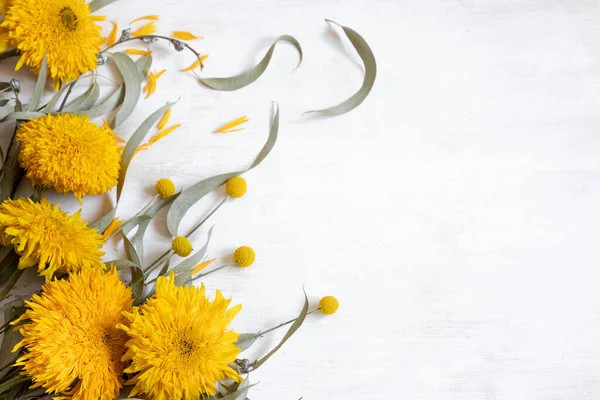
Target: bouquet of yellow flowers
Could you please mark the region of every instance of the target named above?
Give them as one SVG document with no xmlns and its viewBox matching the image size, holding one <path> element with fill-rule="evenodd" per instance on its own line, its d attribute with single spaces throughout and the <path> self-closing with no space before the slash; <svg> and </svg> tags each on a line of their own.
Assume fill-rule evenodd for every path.
<svg viewBox="0 0 600 400">
<path fill-rule="evenodd" d="M 210 78 L 200 76 L 206 57 L 189 44 L 200 37 L 182 30 L 166 35 L 157 34 L 158 15 L 141 16 L 121 31 L 115 22 L 106 38 L 101 35 L 101 24 L 107 19 L 96 12 L 112 0 L 0 0 L 0 61 L 18 57 L 15 68 L 27 67 L 37 76 L 33 92 L 24 97 L 19 80 L 0 81 L 0 123 L 14 124 L 14 134 L 3 160 L 0 188 L 0 242 L 6 250 L 0 265 L 0 301 L 5 306 L 0 355 L 0 400 L 41 398 L 105 400 L 123 398 L 245 400 L 251 387 L 247 374 L 261 366 L 296 332 L 310 313 L 335 314 L 339 305 L 336 297 L 326 296 L 311 308 L 307 298 L 298 316 L 268 330 L 239 334 L 228 327 L 242 308 L 218 291 L 209 297 L 201 279 L 226 267 L 250 267 L 255 261 L 255 253 L 251 247 L 241 246 L 232 255 L 233 262 L 215 267 L 206 254 L 213 229 L 202 247 L 195 251 L 190 237 L 229 200 L 243 198 L 248 187 L 242 174 L 260 165 L 274 147 L 279 129 L 279 107 L 275 103 L 268 139 L 249 168 L 211 177 L 180 191 L 168 177 L 156 181 L 155 196 L 131 218 L 121 220 L 116 213 L 125 186 L 127 171 L 135 156 L 179 128 L 179 124 L 170 125 L 172 102 L 151 113 L 125 141 L 122 127 L 142 97 L 154 94 L 163 71 L 153 71 L 152 45 L 166 41 L 176 52 L 189 51 L 195 61 L 182 72 L 191 72 L 201 84 L 213 90 L 234 91 L 255 82 L 265 72 L 278 41 L 292 44 L 302 59 L 302 48 L 293 36 L 280 35 L 257 65 L 238 76 Z M 363 85 L 355 95 L 334 107 L 312 112 L 327 116 L 341 115 L 360 105 L 372 88 L 376 73 L 375 59 L 365 40 L 351 28 L 340 26 L 366 65 Z M 79 211 L 71 215 L 45 197 L 47 191 L 74 195 L 81 205 L 84 197 L 104 194 L 116 187 L 116 205 L 96 221 L 86 221 Z M 167 227 L 172 237 L 172 246 L 152 262 L 144 259 L 144 237 L 154 217 L 163 209 L 167 211 Z M 223 185 L 227 193 L 208 215 L 184 233 L 179 226 L 190 207 Z M 240 355 L 267 332 L 289 326 L 281 342 L 261 358 L 251 361 Z M 34 267 L 46 283 L 32 288 L 29 300 L 9 296 L 25 269 Z M 97 69 L 111 62 L 121 76 L 110 93 L 102 95 Z M 121 239 L 127 259 L 104 260 L 103 246 L 111 238 Z M 242 117 L 217 129 L 216 134 L 237 131 L 248 118 Z M 23 198 L 16 195 L 22 182 L 31 182 L 31 192 Z M 89 81 L 89 88 L 74 98 L 75 87 Z M 54 90 L 45 90 L 51 81 Z"/>
</svg>

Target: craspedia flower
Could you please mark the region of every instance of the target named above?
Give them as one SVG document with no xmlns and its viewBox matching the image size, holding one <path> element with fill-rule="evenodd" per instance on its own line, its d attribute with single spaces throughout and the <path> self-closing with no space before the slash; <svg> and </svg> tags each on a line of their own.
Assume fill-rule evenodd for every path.
<svg viewBox="0 0 600 400">
<path fill-rule="evenodd" d="M 162 178 L 156 182 L 155 188 L 158 195 L 162 198 L 167 198 L 171 196 L 175 193 L 175 186 L 173 182 L 169 179 L 167 178 Z"/>
<path fill-rule="evenodd" d="M 17 200 L 7 200 L 0 204 L 0 243 L 5 246 L 13 245 L 15 250 L 21 257 L 18 267 L 21 269 L 37 265 L 39 274 L 50 280 L 57 271 L 71 273 L 88 268 L 101 268 L 101 258 L 104 254 L 100 249 L 103 244 L 102 235 L 98 234 L 95 229 L 89 228 L 86 221 L 80 217 L 80 211 L 70 216 L 57 206 L 53 206 L 46 198 L 42 198 L 41 203 L 36 203 L 29 199 L 22 198 Z"/>
<path fill-rule="evenodd" d="M 194 400 L 216 394 L 216 381 L 230 378 L 240 382 L 238 374 L 229 366 L 236 358 L 240 351 L 235 345 L 239 334 L 227 329 L 230 322 L 241 309 L 241 304 L 227 310 L 232 300 L 226 300 L 219 290 L 212 302 L 206 298 L 204 284 L 200 288 L 191 286 L 176 287 L 175 278 L 171 271 L 170 279 L 163 277 L 157 279 L 155 295 L 143 305 L 126 315 L 130 322 L 129 326 L 119 326 L 131 337 L 126 345 L 128 349 L 124 359 L 131 362 L 131 366 L 126 369 L 126 373 L 137 374 L 126 384 L 136 384 L 129 396 L 134 397 L 139 394 L 148 400 L 171 399 Z"/>
<path fill-rule="evenodd" d="M 237 263 L 239 267 L 243 267 L 243 268 L 251 266 L 255 260 L 255 253 L 253 249 L 247 246 L 242 246 L 235 250 L 233 256 L 233 260 Z"/>
<path fill-rule="evenodd" d="M 45 284 L 40 295 L 35 294 L 26 304 L 28 309 L 17 322 L 27 321 L 17 328 L 23 337 L 13 350 L 24 349 L 24 353 L 14 364 L 23 367 L 23 374 L 31 377 L 35 386 L 41 386 L 50 394 L 70 394 L 67 398 L 75 400 L 111 400 L 117 398 L 123 384 L 122 373 L 125 366 L 121 359 L 126 352 L 125 344 L 128 338 L 124 331 L 117 328 L 117 324 L 126 324 L 127 320 L 123 313 L 132 311 L 132 292 L 120 280 L 114 268 L 107 272 L 99 268 L 85 270 L 72 275 L 66 280 L 54 280 Z"/>
<path fill-rule="evenodd" d="M 339 303 L 338 301 L 335 297 L 331 296 L 326 296 L 321 299 L 319 303 L 319 308 L 322 313 L 326 315 L 330 315 L 335 314 L 339 307 Z"/>
<path fill-rule="evenodd" d="M 229 179 L 226 184 L 226 191 L 231 197 L 236 198 L 240 198 L 246 193 L 247 189 L 247 184 L 244 178 L 238 176 Z"/>
<path fill-rule="evenodd" d="M 29 66 L 35 73 L 39 73 L 45 54 L 47 59 L 48 73 L 55 81 L 56 85 L 76 79 L 82 74 L 95 70 L 97 66 L 97 54 L 103 41 L 100 31 L 101 27 L 94 22 L 103 18 L 92 16 L 88 2 L 81 0 L 10 0 L 4 4 L 4 19 L 0 24 L 0 50 L 12 47 L 17 47 L 21 55 L 16 67 L 16 71 L 24 65 Z"/>
<path fill-rule="evenodd" d="M 193 247 L 190 241 L 185 237 L 180 236 L 175 238 L 172 243 L 172 249 L 178 256 L 182 257 L 186 257 L 190 255 L 193 251 Z"/>
<path fill-rule="evenodd" d="M 16 139 L 21 142 L 19 157 L 20 164 L 27 171 L 27 177 L 35 183 L 44 187 L 53 187 L 59 193 L 73 192 L 80 202 L 82 196 L 103 194 L 117 184 L 120 167 L 120 151 L 110 129 L 93 124 L 88 117 L 68 114 L 62 114 L 55 116 L 49 115 L 31 120 L 21 125 L 16 134 Z"/>
</svg>

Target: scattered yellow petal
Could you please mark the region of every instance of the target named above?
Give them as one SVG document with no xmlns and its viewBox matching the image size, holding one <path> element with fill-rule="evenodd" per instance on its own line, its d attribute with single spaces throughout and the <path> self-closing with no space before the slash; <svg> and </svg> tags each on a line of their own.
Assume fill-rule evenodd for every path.
<svg viewBox="0 0 600 400">
<path fill-rule="evenodd" d="M 132 49 L 127 49 L 124 51 L 126 54 L 133 55 L 147 56 L 152 54 L 152 50 L 134 49 L 136 48 Z"/>
<path fill-rule="evenodd" d="M 103 240 L 105 241 L 109 238 L 121 227 L 122 223 L 122 221 L 117 217 L 112 221 L 103 234 Z"/>
<path fill-rule="evenodd" d="M 171 112 L 171 108 L 168 108 L 167 110 L 162 117 L 157 127 L 159 131 L 165 128 L 170 118 Z"/>
<path fill-rule="evenodd" d="M 156 90 L 156 87 L 157 81 L 162 75 L 166 70 L 163 70 L 157 73 L 155 72 L 150 72 L 147 77 L 147 83 L 143 90 L 143 92 L 147 94 L 146 98 L 150 97 Z"/>
<path fill-rule="evenodd" d="M 150 139 L 148 143 L 148 147 L 165 137 L 171 133 L 175 130 L 181 127 L 181 124 L 176 124 L 158 133 Z"/>
<path fill-rule="evenodd" d="M 209 260 L 199 264 L 194 268 L 191 274 L 193 275 L 199 272 L 208 266 L 217 259 L 215 258 L 211 259 L 213 260 Z"/>
<path fill-rule="evenodd" d="M 140 17 L 132 21 L 131 22 L 130 24 L 143 20 L 148 20 L 155 21 L 159 20 L 159 16 L 157 15 L 148 15 L 146 16 Z"/>
<path fill-rule="evenodd" d="M 192 70 L 201 66 L 204 61 L 208 58 L 208 54 L 201 56 L 199 60 L 198 58 L 193 64 L 186 68 L 182 70 L 179 71 L 181 72 L 187 72 Z"/>
<path fill-rule="evenodd" d="M 216 133 L 228 133 L 238 131 L 242 129 L 235 130 L 231 130 L 231 128 L 233 128 L 242 124 L 246 122 L 248 122 L 248 120 L 247 116 L 242 116 L 244 117 L 239 118 L 224 125 L 220 128 L 217 130 L 213 132 Z"/>
<path fill-rule="evenodd" d="M 200 36 L 196 36 L 190 32 L 186 31 L 174 31 L 172 34 L 172 38 L 173 38 L 181 40 L 192 40 L 201 39 L 204 38 Z"/>
<path fill-rule="evenodd" d="M 118 143 L 125 143 L 125 140 L 123 139 L 115 133 L 106 120 L 103 120 L 103 127 L 111 132 L 112 135 L 117 142 Z"/>
<path fill-rule="evenodd" d="M 91 16 L 92 20 L 100 22 L 100 21 L 104 21 L 108 18 L 107 17 L 106 15 L 99 15 L 97 16 L 93 15 Z"/>
<path fill-rule="evenodd" d="M 131 33 L 131 36 L 135 37 L 146 36 L 150 35 L 156 32 L 157 30 L 155 22 L 150 22 L 141 28 L 136 31 Z"/>
<path fill-rule="evenodd" d="M 111 23 L 113 24 L 113 28 L 110 33 L 107 39 L 107 43 L 106 41 L 107 46 L 111 46 L 115 44 L 117 40 L 118 28 L 118 24 L 115 20 Z"/>
</svg>

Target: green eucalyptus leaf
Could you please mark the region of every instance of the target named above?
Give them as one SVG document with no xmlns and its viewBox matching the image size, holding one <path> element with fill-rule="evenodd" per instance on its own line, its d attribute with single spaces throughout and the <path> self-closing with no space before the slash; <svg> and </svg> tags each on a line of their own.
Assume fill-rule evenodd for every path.
<svg viewBox="0 0 600 400">
<path fill-rule="evenodd" d="M 136 265 L 140 267 L 141 267 L 141 261 L 137 252 L 132 242 L 124 235 L 123 234 L 124 248 L 129 260 Z"/>
<path fill-rule="evenodd" d="M 4 333 L 2 343 L 0 346 L 0 368 L 12 363 L 19 357 L 19 352 L 11 353 L 14 346 L 22 340 L 23 336 L 16 330 L 10 328 Z M 11 321 L 19 317 L 21 315 L 16 310 L 22 310 L 23 302 L 22 300 L 15 300 L 4 305 L 4 321 L 7 322 Z M 0 379 L 5 376 L 9 369 L 7 368 L 0 372 Z"/>
<path fill-rule="evenodd" d="M 117 108 L 123 103 L 125 95 L 125 89 L 123 85 L 121 85 L 106 99 L 103 102 L 89 110 L 85 111 L 76 112 L 76 114 L 81 115 L 85 115 L 91 118 L 95 118 L 103 116 L 109 114 Z"/>
<path fill-rule="evenodd" d="M 122 153 L 120 174 L 117 189 L 117 199 L 120 199 L 127 172 L 127 169 L 137 149 L 151 128 L 162 116 L 166 110 L 174 105 L 176 103 L 169 103 L 160 108 L 152 114 L 141 124 L 128 141 Z"/>
<path fill-rule="evenodd" d="M 146 78 L 148 74 L 152 64 L 153 60 L 152 55 L 146 55 L 141 57 L 135 62 L 138 72 L 141 81 L 143 82 Z"/>
<path fill-rule="evenodd" d="M 151 200 L 145 208 L 151 207 L 143 214 L 135 217 L 125 223 L 122 228 L 123 233 L 127 234 L 133 229 L 141 222 L 143 221 L 145 217 L 149 217 L 153 218 L 160 210 L 172 202 L 180 194 L 178 193 L 174 194 L 174 195 L 164 199 L 161 199 L 154 204 L 154 205 L 150 207 L 151 204 L 154 203 L 154 199 Z"/>
<path fill-rule="evenodd" d="M 93 80 L 92 84 L 88 90 L 68 105 L 64 107 L 63 111 L 68 112 L 82 112 L 90 110 L 93 108 L 99 97 L 100 93 L 100 88 L 97 82 Z"/>
<path fill-rule="evenodd" d="M 131 267 L 131 277 L 132 281 L 131 288 L 135 299 L 140 299 L 143 293 L 144 287 L 144 274 L 140 267 Z"/>
<path fill-rule="evenodd" d="M 9 99 L 1 99 L 0 102 L 0 107 L 4 107 L 9 103 Z M 1 119 L 4 117 L 0 116 L 0 120 Z M 1 110 L 0 113 L 2 112 Z"/>
<path fill-rule="evenodd" d="M 6 103 L 5 105 L 0 107 L 0 121 L 4 120 L 5 117 L 14 112 L 15 112 L 15 106 L 11 105 L 9 105 Z"/>
<path fill-rule="evenodd" d="M 37 81 L 29 103 L 27 111 L 34 111 L 38 109 L 40 103 L 41 97 L 45 88 L 47 76 L 47 57 L 45 54 L 44 56 Z"/>
<path fill-rule="evenodd" d="M 260 334 L 246 333 L 242 334 L 240 334 L 237 341 L 235 344 L 236 348 L 237 347 L 242 351 L 243 351 L 251 347 L 256 341 L 260 336 Z"/>
<path fill-rule="evenodd" d="M 103 234 L 104 232 L 108 227 L 114 219 L 116 214 L 116 206 L 108 212 L 103 216 L 90 225 L 88 227 L 96 229 L 99 234 Z"/>
<path fill-rule="evenodd" d="M 242 400 L 246 399 L 246 397 L 249 391 L 249 389 L 257 385 L 258 384 L 252 384 L 227 395 L 221 398 L 221 400 Z"/>
<path fill-rule="evenodd" d="M 129 260 L 114 260 L 110 261 L 104 263 L 107 265 L 114 265 L 117 270 L 127 270 L 132 268 L 139 267 L 135 263 Z"/>
<path fill-rule="evenodd" d="M 58 102 L 65 91 L 69 86 L 70 85 L 63 84 L 59 90 L 55 92 L 55 93 L 47 104 L 45 105 L 41 111 L 44 113 L 51 113 L 58 103 Z"/>
<path fill-rule="evenodd" d="M 2 180 L 0 183 L 0 203 L 12 196 L 16 191 L 25 172 L 20 166 L 18 162 L 18 156 L 20 147 L 20 143 L 16 141 L 16 140 L 13 134 L 13 138 L 9 147 L 7 157 L 4 163 L 2 173 L 3 171 Z"/>
<path fill-rule="evenodd" d="M 117 67 L 123 78 L 125 90 L 125 94 L 123 102 L 117 112 L 112 125 L 113 128 L 120 126 L 131 114 L 135 108 L 141 96 L 142 89 L 141 88 L 142 81 L 136 65 L 130 57 L 123 53 L 113 53 L 112 57 Z"/>
<path fill-rule="evenodd" d="M 169 270 L 170 264 L 170 259 L 168 259 L 164 264 L 159 273 L 158 276 L 166 276 L 166 275 Z"/>
<path fill-rule="evenodd" d="M 20 257 L 12 248 L 5 256 L 0 265 L 0 282 L 4 283 L 7 282 L 10 277 L 17 269 Z"/>
<path fill-rule="evenodd" d="M 213 89 L 223 91 L 233 91 L 244 87 L 256 81 L 265 71 L 272 57 L 276 44 L 281 41 L 287 42 L 293 45 L 299 53 L 300 59 L 298 66 L 301 64 L 303 55 L 300 43 L 293 37 L 289 35 L 282 35 L 273 43 L 264 57 L 255 67 L 241 74 L 235 76 L 224 78 L 200 78 L 199 81 L 205 85 Z"/>
<path fill-rule="evenodd" d="M 228 179 L 242 174 L 247 171 L 236 171 L 205 179 L 185 190 L 181 194 L 172 204 L 167 216 L 167 224 L 169 232 L 176 237 L 182 219 L 189 209 L 192 206 L 213 190 L 226 183 Z M 274 103 L 276 107 L 268 139 L 249 169 L 257 167 L 266 157 L 270 152 L 274 146 L 278 135 L 279 123 L 279 109 L 278 104 Z"/>
<path fill-rule="evenodd" d="M 301 312 L 295 321 L 290 327 L 278 345 L 266 355 L 253 363 L 252 362 L 253 370 L 255 370 L 265 363 L 268 359 L 278 351 L 283 345 L 300 327 L 304 321 L 308 313 L 309 304 L 308 299 L 305 292 L 305 302 Z"/>
<path fill-rule="evenodd" d="M 35 111 L 15 111 L 17 112 L 12 112 L 5 117 L 3 121 L 22 120 L 22 121 L 39 118 L 45 115 L 44 113 Z"/>
<path fill-rule="evenodd" d="M 210 241 L 213 233 L 214 226 L 209 230 L 207 239 L 203 247 L 198 251 L 194 254 L 185 259 L 173 268 L 172 271 L 176 274 L 186 271 L 191 271 L 197 265 L 201 262 L 205 255 Z"/>
<path fill-rule="evenodd" d="M 152 217 L 148 216 L 144 216 L 146 217 L 139 223 L 138 229 L 133 238 L 132 241 L 134 247 L 137 251 L 140 261 L 140 265 L 142 265 L 143 259 L 143 255 L 144 251 L 143 242 L 146 231 L 152 221 Z"/>
<path fill-rule="evenodd" d="M 372 88 L 376 78 L 377 68 L 375 58 L 369 46 L 362 36 L 350 28 L 340 25 L 333 21 L 327 20 L 326 21 L 340 26 L 358 53 L 364 64 L 365 68 L 365 74 L 362 86 L 355 94 L 343 102 L 335 106 L 326 109 L 309 111 L 306 113 L 317 113 L 326 116 L 335 116 L 344 114 L 359 106 L 365 100 Z"/>
<path fill-rule="evenodd" d="M 94 0 L 89 4 L 91 12 L 95 12 L 108 5 L 118 0 Z"/>
</svg>

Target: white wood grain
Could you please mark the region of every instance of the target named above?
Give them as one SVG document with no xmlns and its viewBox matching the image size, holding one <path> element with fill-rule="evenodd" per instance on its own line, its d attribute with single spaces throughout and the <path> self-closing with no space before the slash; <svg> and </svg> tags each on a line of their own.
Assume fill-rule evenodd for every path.
<svg viewBox="0 0 600 400">
<path fill-rule="evenodd" d="M 257 62 L 274 39 L 283 32 L 296 36 L 306 51 L 303 65 L 296 71 L 297 55 L 291 46 L 278 44 L 270 68 L 254 85 L 233 93 L 218 93 L 199 86 L 190 76 L 176 72 L 193 61 L 189 54 L 175 55 L 162 46 L 155 50 L 156 68 L 169 70 L 158 83 L 158 93 L 144 102 L 119 132 L 127 137 L 145 116 L 168 100 L 181 99 L 171 117 L 185 126 L 137 157 L 130 170 L 120 215 L 129 216 L 150 198 L 154 181 L 167 176 L 185 188 L 199 179 L 249 165 L 267 135 L 271 99 L 281 104 L 280 141 L 262 166 L 247 174 L 249 189 L 247 197 L 229 204 L 213 219 L 216 227 L 209 254 L 227 260 L 234 248 L 245 243 L 255 248 L 259 261 L 247 270 L 228 269 L 205 280 L 211 290 L 218 288 L 245 306 L 233 326 L 241 332 L 262 330 L 295 315 L 301 307 L 303 284 L 313 302 L 330 293 L 341 299 L 340 312 L 332 317 L 312 316 L 283 350 L 250 378 L 261 383 L 252 390 L 252 399 L 470 399 L 595 399 L 600 397 L 600 308 L 598 243 L 600 239 L 600 112 L 599 2 L 592 0 L 421 0 L 319 0 L 205 0 L 124 0 L 103 10 L 123 24 L 143 14 L 161 14 L 160 31 L 189 30 L 206 37 L 195 46 L 209 55 L 204 76 L 224 76 L 237 73 Z M 326 17 L 356 29 L 370 44 L 378 60 L 379 76 L 370 98 L 354 112 L 334 119 L 307 119 L 300 116 L 306 110 L 332 105 L 350 96 L 360 85 L 362 74 L 359 58 L 328 29 Z M 247 130 L 227 135 L 210 134 L 218 125 L 246 114 L 251 118 Z M 162 215 L 148 241 L 151 255 L 159 254 L 169 242 Z M 198 220 L 219 197 L 211 194 L 184 219 L 185 227 Z M 249 355 L 265 354 L 280 334 L 263 339 Z M 86 216 L 98 215 L 91 209 L 107 199 L 87 199 L 83 210 Z M 76 209 L 75 199 L 59 197 L 66 208 Z M 204 242 L 205 230 L 193 239 L 199 245 Z M 108 251 L 122 251 L 115 242 Z M 14 74 L 3 66 L 2 75 Z"/>
</svg>

